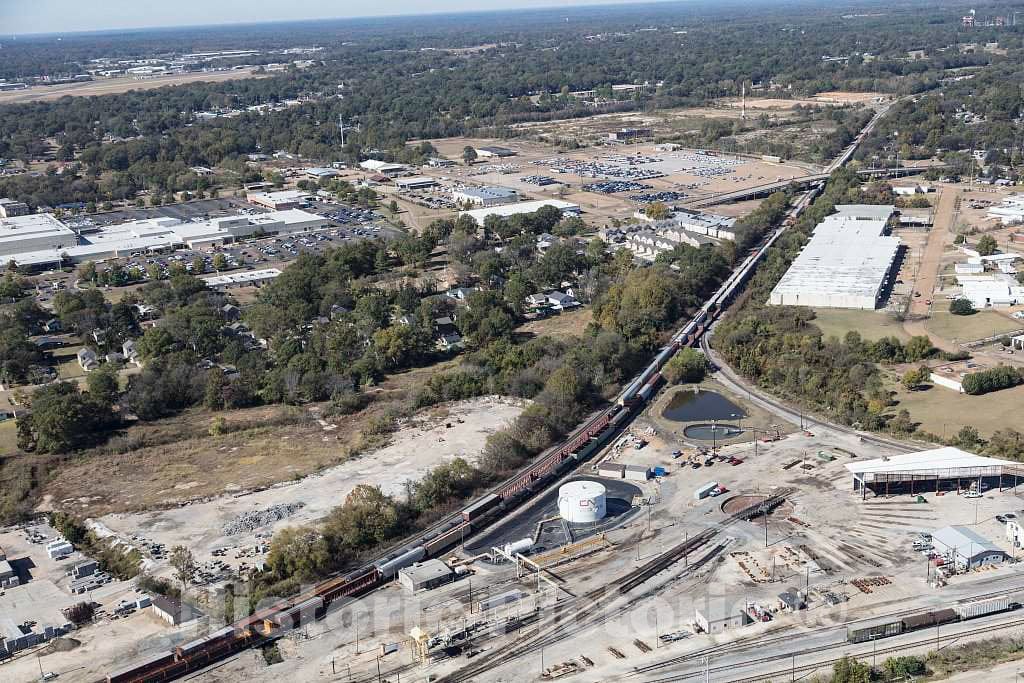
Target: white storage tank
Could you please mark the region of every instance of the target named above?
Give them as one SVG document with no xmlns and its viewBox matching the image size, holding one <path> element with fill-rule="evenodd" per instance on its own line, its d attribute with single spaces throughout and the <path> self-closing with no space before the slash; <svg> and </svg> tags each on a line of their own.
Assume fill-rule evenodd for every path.
<svg viewBox="0 0 1024 683">
<path fill-rule="evenodd" d="M 505 544 L 503 550 L 508 555 L 512 555 L 515 553 L 520 553 L 533 547 L 533 538 L 523 538 L 513 542 Z"/>
<path fill-rule="evenodd" d="M 558 505 L 560 515 L 565 521 L 573 523 L 587 523 L 599 521 L 606 516 L 606 489 L 604 485 L 591 481 L 575 481 L 562 485 L 559 490 Z"/>
</svg>

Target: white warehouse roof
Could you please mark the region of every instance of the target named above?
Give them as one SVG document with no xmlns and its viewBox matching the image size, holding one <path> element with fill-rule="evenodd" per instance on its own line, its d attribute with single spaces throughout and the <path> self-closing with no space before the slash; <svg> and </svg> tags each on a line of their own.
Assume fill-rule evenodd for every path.
<svg viewBox="0 0 1024 683">
<path fill-rule="evenodd" d="M 46 239 L 69 240 L 72 245 L 77 238 L 76 233 L 61 222 L 51 213 L 43 213 L 4 218 L 0 218 L 0 253 L 9 253 L 10 247 L 26 240 Z"/>
<path fill-rule="evenodd" d="M 236 273 L 225 274 L 201 278 L 209 287 L 214 288 L 220 286 L 226 286 L 234 284 L 241 285 L 257 282 L 261 282 L 281 276 L 282 271 L 276 268 L 266 269 L 240 272 Z"/>
<path fill-rule="evenodd" d="M 933 543 L 940 545 L 947 549 L 953 550 L 965 558 L 969 558 L 983 551 L 992 552 L 1005 552 L 988 539 L 982 536 L 972 529 L 962 526 L 948 526 L 932 532 L 932 539 Z"/>
<path fill-rule="evenodd" d="M 551 199 L 515 203 L 471 210 L 462 213 L 459 215 L 468 215 L 482 225 L 488 216 L 493 215 L 504 217 L 522 214 L 534 213 L 546 206 L 551 206 L 565 212 L 576 212 L 580 211 L 580 206 L 566 201 Z"/>
<path fill-rule="evenodd" d="M 893 207 L 862 207 L 858 205 L 843 206 L 840 213 L 829 216 L 817 226 L 810 240 L 771 293 L 769 303 L 773 305 L 797 305 L 842 308 L 875 309 L 883 286 L 895 260 L 900 246 L 900 238 L 884 234 L 887 222 L 893 211 Z"/>
<path fill-rule="evenodd" d="M 1019 463 L 976 455 L 954 447 L 944 447 L 934 449 L 845 464 L 846 470 L 859 477 L 867 476 L 869 481 L 874 474 L 913 474 L 934 476 L 938 473 L 950 470 L 959 470 L 977 468 L 992 468 L 1006 466 L 1020 467 Z"/>
</svg>

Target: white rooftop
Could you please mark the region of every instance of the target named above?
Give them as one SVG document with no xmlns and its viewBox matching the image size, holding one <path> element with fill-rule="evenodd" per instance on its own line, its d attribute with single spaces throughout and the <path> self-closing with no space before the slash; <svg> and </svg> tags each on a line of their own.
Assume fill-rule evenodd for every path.
<svg viewBox="0 0 1024 683">
<path fill-rule="evenodd" d="M 1020 466 L 1019 463 L 976 455 L 954 447 L 945 447 L 928 450 L 891 456 L 884 458 L 848 463 L 844 465 L 848 471 L 856 475 L 873 474 L 908 473 L 926 474 L 941 470 L 1009 466 Z"/>
<path fill-rule="evenodd" d="M 5 253 L 5 246 L 10 243 L 15 243 L 26 239 L 49 238 L 55 238 L 62 237 L 73 241 L 76 237 L 76 233 L 61 222 L 51 213 L 42 213 L 6 218 L 0 218 L 0 253 Z"/>
<path fill-rule="evenodd" d="M 48 249 L 26 252 L 9 252 L 5 255 L 4 244 L 0 236 L 0 264 L 12 259 L 20 265 L 42 265 L 56 262 L 65 257 L 73 261 L 100 260 L 114 256 L 126 256 L 132 253 L 166 249 L 191 242 L 249 235 L 258 226 L 273 232 L 283 225 L 287 227 L 320 221 L 320 216 L 298 209 L 291 209 L 247 216 L 231 216 L 196 222 L 184 222 L 176 218 L 161 217 L 132 221 L 102 228 L 99 232 L 82 237 L 79 244 L 59 249 Z M 75 233 L 60 224 L 73 238 Z"/>
<path fill-rule="evenodd" d="M 835 205 L 836 215 L 854 218 L 860 220 L 880 220 L 887 221 L 895 212 L 895 207 L 891 205 L 879 205 L 852 204 L 848 205 Z"/>
<path fill-rule="evenodd" d="M 772 303 L 798 303 L 809 300 L 825 301 L 832 297 L 841 307 L 873 307 L 873 305 L 852 306 L 857 302 L 873 303 L 879 293 L 900 246 L 900 238 L 883 234 L 893 207 L 869 207 L 872 211 L 858 205 L 836 206 L 846 211 L 825 218 L 816 228 L 810 240 L 775 287 L 771 295 Z M 830 305 L 825 303 L 812 303 L 804 305 Z M 844 300 L 852 305 L 843 305 Z"/>
<path fill-rule="evenodd" d="M 495 215 L 502 217 L 507 217 L 515 215 L 534 213 L 547 205 L 565 211 L 580 211 L 579 205 L 560 200 L 548 199 L 515 203 L 472 210 L 463 212 L 459 215 L 468 215 L 482 225 L 488 216 Z"/>
<path fill-rule="evenodd" d="M 972 529 L 962 526 L 948 526 L 937 530 L 932 533 L 932 542 L 954 551 L 959 555 L 966 558 L 970 558 L 982 551 L 1004 552 L 988 539 L 982 536 Z"/>
<path fill-rule="evenodd" d="M 274 203 L 293 202 L 297 202 L 304 201 L 310 194 L 299 190 L 284 190 L 273 192 L 253 192 L 247 193 L 247 200 L 253 201 L 258 199 Z"/>
<path fill-rule="evenodd" d="M 281 275 L 281 270 L 274 268 L 219 275 L 201 278 L 208 286 L 213 287 L 232 284 L 242 284 L 270 279 L 277 277 Z"/>
</svg>

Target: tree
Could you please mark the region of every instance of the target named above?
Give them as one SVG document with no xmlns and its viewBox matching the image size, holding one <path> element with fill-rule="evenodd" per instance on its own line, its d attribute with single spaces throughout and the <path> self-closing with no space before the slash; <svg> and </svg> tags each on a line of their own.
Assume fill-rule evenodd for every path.
<svg viewBox="0 0 1024 683">
<path fill-rule="evenodd" d="M 976 247 L 976 251 L 982 256 L 994 255 L 998 249 L 997 241 L 990 235 L 986 234 L 979 238 Z"/>
<path fill-rule="evenodd" d="M 187 590 L 187 586 L 197 568 L 197 564 L 192 551 L 185 546 L 181 545 L 177 545 L 171 548 L 169 556 L 169 564 L 175 571 L 175 577 L 182 585 L 183 591 Z"/>
<path fill-rule="evenodd" d="M 227 259 L 223 253 L 218 253 L 214 255 L 212 260 L 212 264 L 215 271 L 219 272 L 226 269 L 228 265 Z"/>
<path fill-rule="evenodd" d="M 869 683 L 871 678 L 871 670 L 869 666 L 849 656 L 844 656 L 834 664 L 832 683 Z"/>
<path fill-rule="evenodd" d="M 108 363 L 88 374 L 86 381 L 89 396 L 102 406 L 111 407 L 116 403 L 119 393 L 118 375 L 115 369 Z"/>
<path fill-rule="evenodd" d="M 912 391 L 916 390 L 924 384 L 930 382 L 930 370 L 926 365 L 919 368 L 913 369 L 908 369 L 901 378 L 901 382 L 905 389 Z"/>
<path fill-rule="evenodd" d="M 464 147 L 462 154 L 462 159 L 466 165 L 471 165 L 478 157 L 476 150 L 471 146 L 468 145 Z"/>
<path fill-rule="evenodd" d="M 267 564 L 281 579 L 295 577 L 301 580 L 310 580 L 320 575 L 329 567 L 330 561 L 329 547 L 323 533 L 305 526 L 287 527 L 274 534 L 267 558 Z"/>
<path fill-rule="evenodd" d="M 659 201 L 648 204 L 644 209 L 644 212 L 647 217 L 653 220 L 663 220 L 667 218 L 671 215 L 671 212 L 667 205 Z"/>
<path fill-rule="evenodd" d="M 109 427 L 113 420 L 110 406 L 87 394 L 82 393 L 76 384 L 62 382 L 38 388 L 32 396 L 32 412 L 18 417 L 18 439 L 20 448 L 43 453 L 62 453 L 80 448 L 88 444 Z"/>
<path fill-rule="evenodd" d="M 893 681 L 911 680 L 911 677 L 922 675 L 926 673 L 926 666 L 924 660 L 916 656 L 905 656 L 889 657 L 883 663 L 883 667 L 887 679 Z"/>
<path fill-rule="evenodd" d="M 970 300 L 965 298 L 957 298 L 950 303 L 949 310 L 951 314 L 963 316 L 975 314 L 976 310 Z"/>
<path fill-rule="evenodd" d="M 915 362 L 929 357 L 935 353 L 935 348 L 930 341 L 930 338 L 926 335 L 917 335 L 909 339 L 904 346 L 904 354 L 907 361 L 911 362 Z"/>
<path fill-rule="evenodd" d="M 673 356 L 663 368 L 662 373 L 668 383 L 675 384 L 701 382 L 704 378 L 709 365 L 707 358 L 698 350 L 691 348 L 683 348 Z"/>
</svg>

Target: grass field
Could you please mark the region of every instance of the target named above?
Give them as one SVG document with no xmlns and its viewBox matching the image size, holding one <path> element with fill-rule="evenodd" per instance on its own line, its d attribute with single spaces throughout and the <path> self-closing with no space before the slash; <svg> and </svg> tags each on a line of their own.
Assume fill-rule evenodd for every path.
<svg viewBox="0 0 1024 683">
<path fill-rule="evenodd" d="M 933 313 L 931 318 L 925 324 L 929 332 L 944 339 L 951 340 L 955 339 L 959 342 L 971 341 L 1011 332 L 1024 328 L 1024 323 L 1012 320 L 993 311 L 986 310 L 967 316 L 957 316 L 945 311 Z"/>
<path fill-rule="evenodd" d="M 69 380 L 84 377 L 86 373 L 81 367 L 77 359 L 77 351 L 79 347 L 64 347 L 66 348 L 57 349 L 52 352 L 54 365 L 56 365 L 59 377 L 63 380 Z"/>
<path fill-rule="evenodd" d="M 943 387 L 935 386 L 923 391 L 909 392 L 894 384 L 891 388 L 897 392 L 896 399 L 899 403 L 894 409 L 907 409 L 914 421 L 919 423 L 922 430 L 941 436 L 951 436 L 965 425 L 975 426 L 983 437 L 988 437 L 998 429 L 1019 426 L 1021 413 L 1024 408 L 1024 385 L 979 396 L 960 394 Z"/>
<path fill-rule="evenodd" d="M 545 335 L 560 338 L 564 338 L 582 335 L 587 326 L 593 319 L 592 310 L 588 307 L 542 319 L 528 322 L 518 328 L 517 332 L 524 333 L 534 336 L 541 336 Z"/>
<path fill-rule="evenodd" d="M 10 419 L 0 422 L 0 456 L 4 456 L 13 454 L 17 452 L 17 435 L 16 420 Z"/>
<path fill-rule="evenodd" d="M 835 309 L 815 308 L 816 319 L 812 322 L 822 330 L 824 337 L 835 336 L 842 340 L 848 331 L 854 330 L 860 333 L 863 339 L 872 341 L 887 336 L 894 336 L 902 340 L 909 338 L 899 321 L 895 320 L 883 311 L 874 311 L 843 309 Z"/>
</svg>

